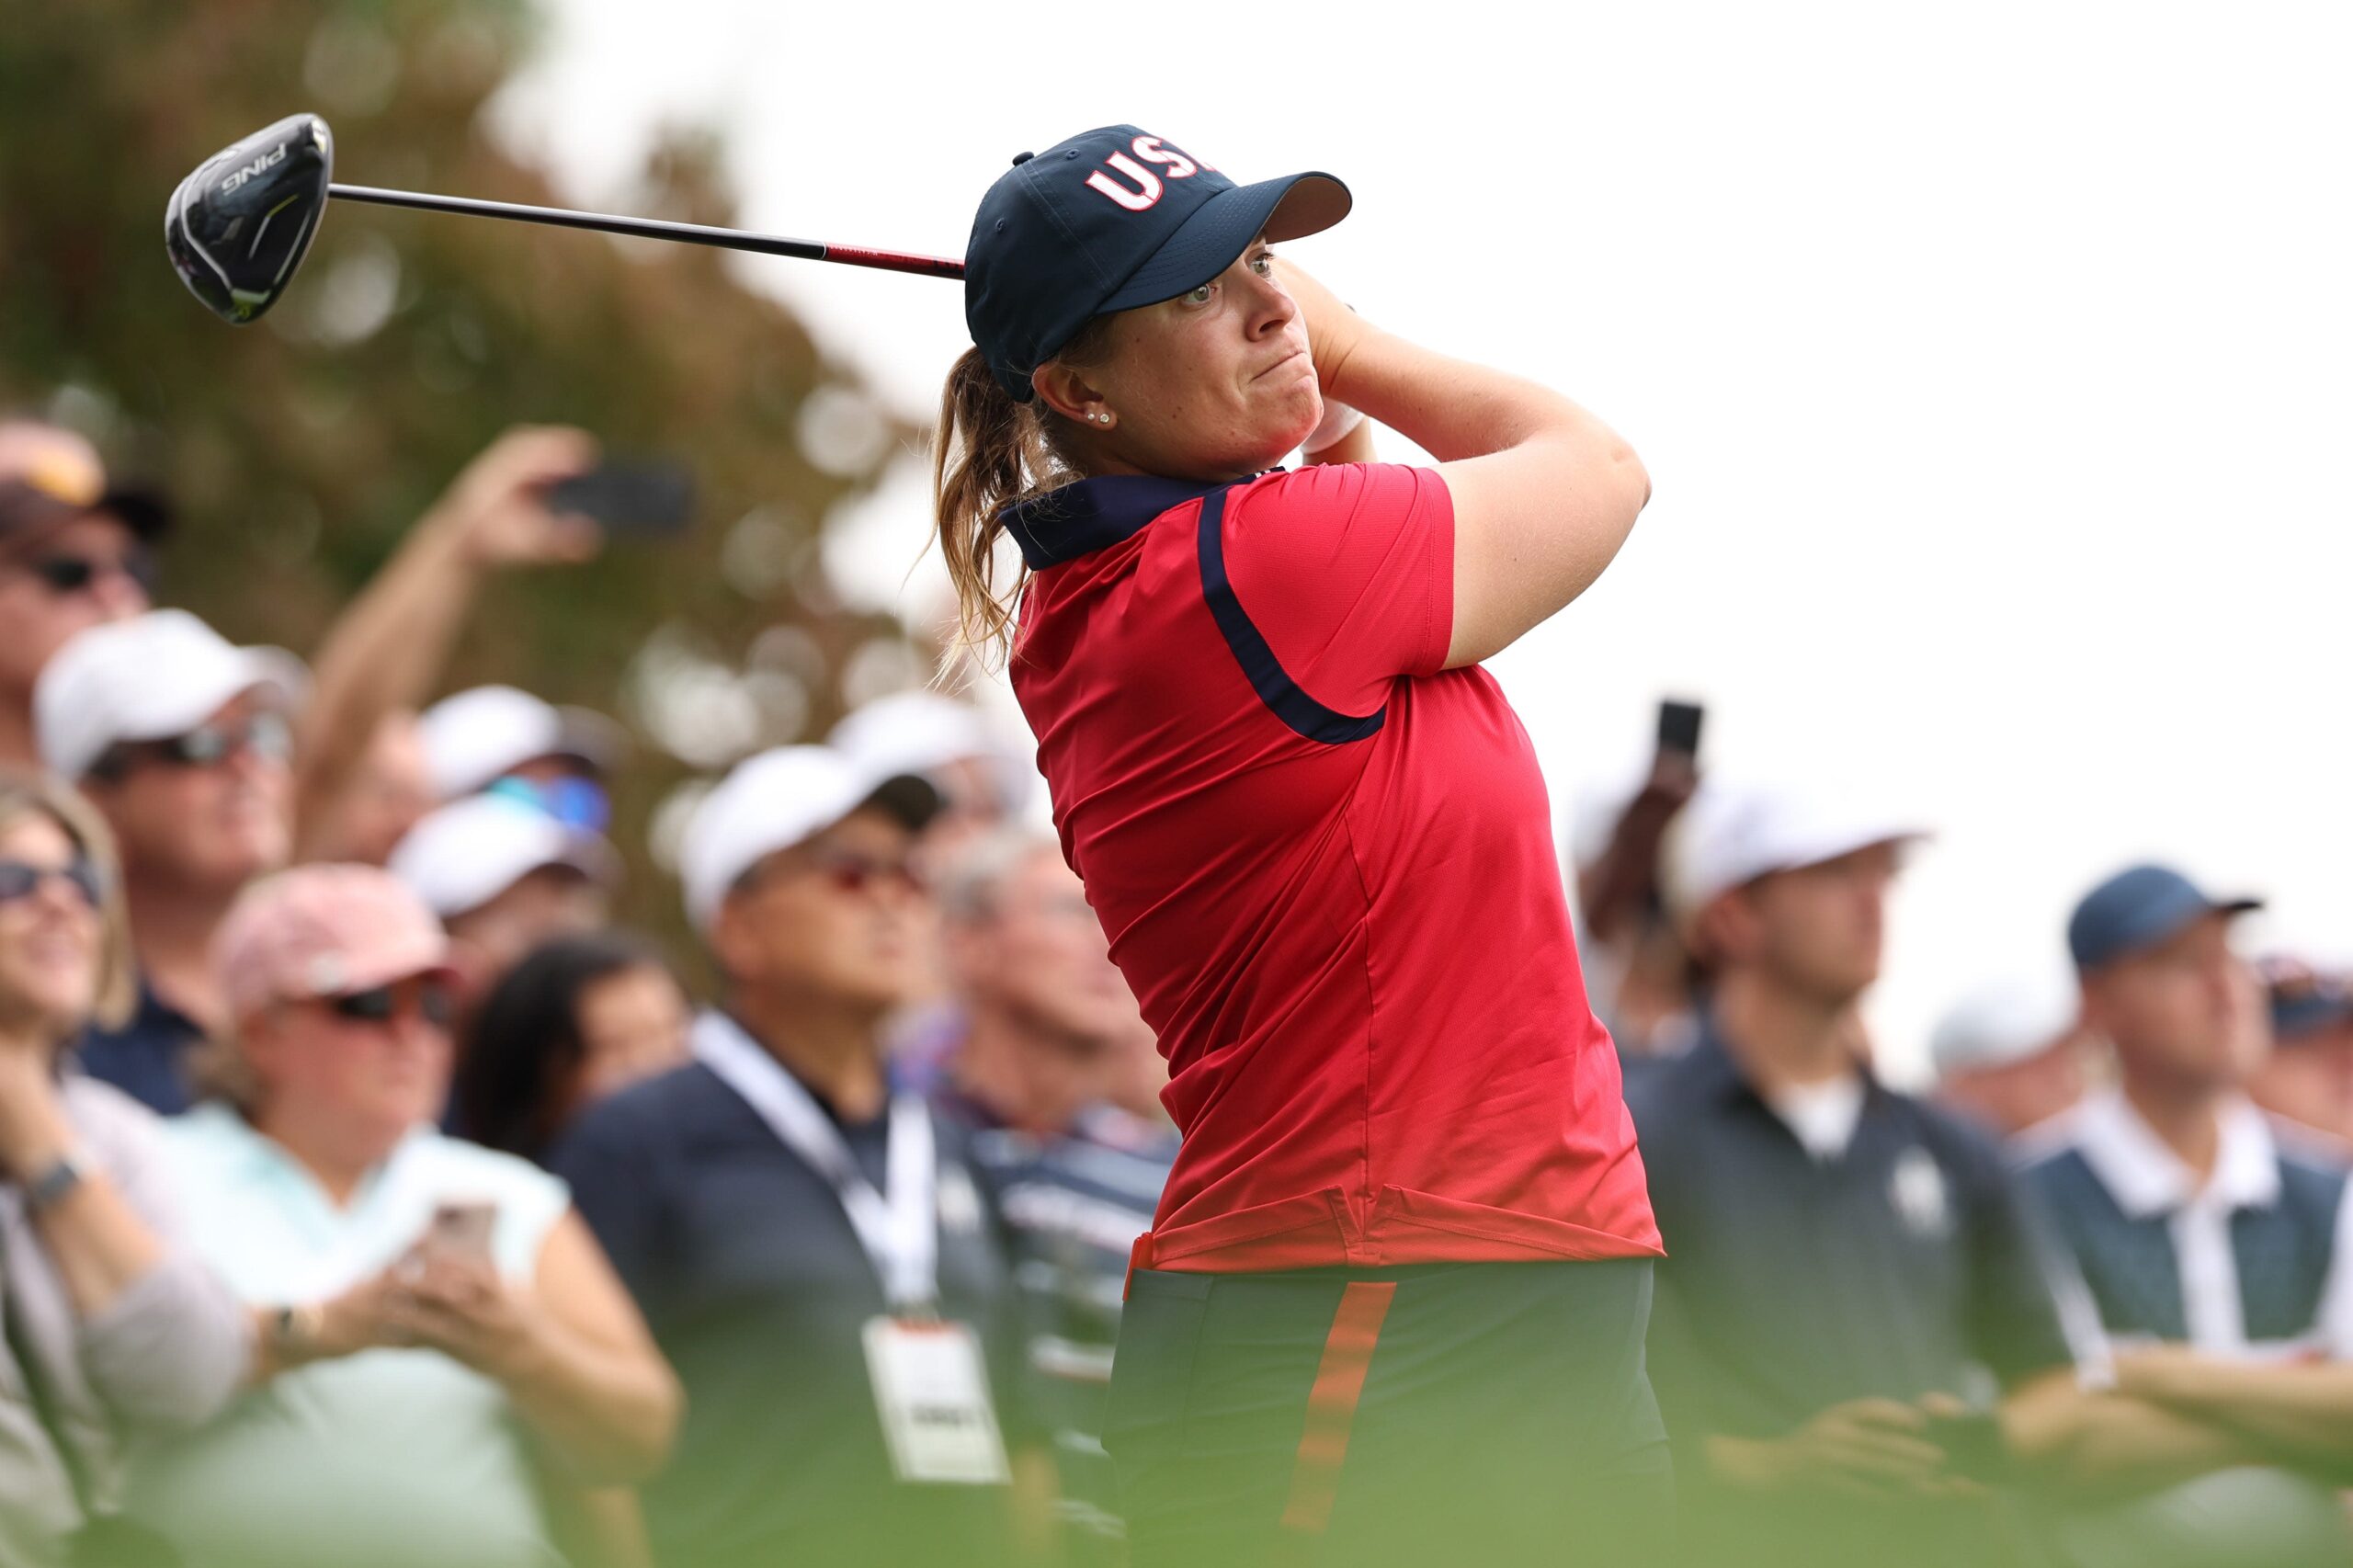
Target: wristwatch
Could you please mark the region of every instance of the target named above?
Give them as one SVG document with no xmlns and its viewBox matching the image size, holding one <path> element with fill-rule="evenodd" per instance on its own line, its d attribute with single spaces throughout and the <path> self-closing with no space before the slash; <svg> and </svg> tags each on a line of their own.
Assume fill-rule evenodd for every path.
<svg viewBox="0 0 2353 1568">
<path fill-rule="evenodd" d="M 28 1214 L 37 1214 L 55 1206 L 84 1183 L 86 1170 L 80 1157 L 70 1151 L 58 1156 L 42 1171 L 26 1184 L 24 1189 L 25 1209 Z"/>
<path fill-rule="evenodd" d="M 317 1303 L 281 1306 L 270 1317 L 270 1347 L 275 1358 L 283 1366 L 308 1360 L 317 1353 L 324 1319 L 323 1308 Z"/>
</svg>

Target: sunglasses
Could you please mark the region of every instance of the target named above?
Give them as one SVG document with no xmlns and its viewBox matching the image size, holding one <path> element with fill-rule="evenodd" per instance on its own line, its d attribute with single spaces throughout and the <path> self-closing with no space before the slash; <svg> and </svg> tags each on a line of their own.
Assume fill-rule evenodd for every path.
<svg viewBox="0 0 2353 1568">
<path fill-rule="evenodd" d="M 603 786 L 589 778 L 566 776 L 546 783 L 517 776 L 509 776 L 494 782 L 484 793 L 519 801 L 548 815 L 564 826 L 579 832 L 600 833 L 610 824 L 609 800 Z"/>
<path fill-rule="evenodd" d="M 846 894 L 861 894 L 886 884 L 908 894 L 922 895 L 928 888 L 921 873 L 905 859 L 888 859 L 850 850 L 790 851 L 755 864 L 734 883 L 733 892 L 751 892 L 776 878 L 805 873 L 822 878 L 829 886 Z"/>
<path fill-rule="evenodd" d="M 415 1010 L 426 1023 L 438 1028 L 449 1028 L 455 1016 L 454 1000 L 446 983 L 429 980 L 414 983 L 396 983 L 322 998 L 328 1010 L 346 1020 L 380 1026 L 389 1024 L 401 1016 L 403 996 L 414 996 Z"/>
<path fill-rule="evenodd" d="M 85 857 L 76 857 L 63 867 L 45 866 L 13 860 L 0 860 L 0 905 L 31 898 L 43 883 L 54 877 L 74 889 L 89 907 L 96 908 L 101 901 L 103 890 L 101 877 L 96 865 Z"/>
<path fill-rule="evenodd" d="M 103 577 L 115 574 L 128 579 L 151 596 L 155 585 L 153 561 L 142 551 L 133 551 L 119 559 L 95 558 L 61 553 L 46 555 L 26 562 L 21 569 L 40 582 L 53 596 L 63 597 L 89 590 Z"/>
<path fill-rule="evenodd" d="M 812 858 L 813 869 L 840 892 L 852 894 L 863 893 L 886 884 L 906 893 L 919 895 L 926 892 L 926 883 L 919 871 L 905 859 L 887 859 L 846 850 L 821 853 Z"/>
<path fill-rule="evenodd" d="M 208 723 L 177 736 L 119 744 L 91 770 L 101 778 L 119 778 L 138 760 L 184 767 L 207 767 L 220 765 L 240 752 L 248 751 L 268 762 L 283 764 L 290 758 L 293 747 L 290 725 L 283 715 L 264 711 L 237 722 Z"/>
</svg>

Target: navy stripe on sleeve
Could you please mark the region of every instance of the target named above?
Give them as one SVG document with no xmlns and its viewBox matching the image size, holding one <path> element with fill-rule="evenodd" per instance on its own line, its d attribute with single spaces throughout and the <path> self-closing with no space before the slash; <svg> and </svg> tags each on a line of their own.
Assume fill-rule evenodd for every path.
<svg viewBox="0 0 2353 1568">
<path fill-rule="evenodd" d="M 1364 717 L 1348 716 L 1322 705 L 1299 687 L 1280 665 L 1270 647 L 1240 605 L 1227 575 L 1222 551 L 1222 518 L 1228 490 L 1219 488 L 1202 497 L 1198 530 L 1198 551 L 1205 598 L 1226 642 L 1259 698 L 1277 717 L 1301 736 L 1324 744 L 1343 744 L 1376 734 L 1385 721 L 1385 706 Z"/>
</svg>

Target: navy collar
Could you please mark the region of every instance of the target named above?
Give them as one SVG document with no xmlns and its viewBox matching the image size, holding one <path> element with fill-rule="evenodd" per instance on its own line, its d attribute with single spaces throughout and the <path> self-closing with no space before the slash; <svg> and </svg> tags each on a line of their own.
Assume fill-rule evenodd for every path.
<svg viewBox="0 0 2353 1568">
<path fill-rule="evenodd" d="M 1245 484 L 1267 473 L 1282 472 L 1279 467 L 1233 481 L 1202 482 L 1150 475 L 1105 475 L 1078 480 L 1004 509 L 1000 519 L 1016 539 L 1030 571 L 1044 570 L 1122 541 L 1170 509 L 1229 486 Z"/>
<path fill-rule="evenodd" d="M 1222 487 L 1219 484 L 1144 475 L 1108 475 L 1078 480 L 1006 509 L 1001 517 L 1020 546 L 1026 562 L 1032 571 L 1042 570 L 1125 540 L 1165 511 Z"/>
<path fill-rule="evenodd" d="M 1769 1109 L 1726 1043 L 1722 1030 L 1711 1011 L 1704 1014 L 1697 1038 L 1677 1062 L 1696 1088 L 1702 1093 L 1729 1102 L 1746 1101 Z M 1868 1062 L 1857 1067 L 1864 1087 L 1864 1103 L 1867 1110 L 1885 1098 L 1889 1094 Z"/>
</svg>

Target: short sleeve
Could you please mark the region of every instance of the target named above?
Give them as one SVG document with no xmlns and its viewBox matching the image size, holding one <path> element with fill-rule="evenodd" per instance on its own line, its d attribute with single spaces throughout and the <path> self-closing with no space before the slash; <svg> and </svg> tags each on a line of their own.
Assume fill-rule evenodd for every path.
<svg viewBox="0 0 2353 1568">
<path fill-rule="evenodd" d="M 1269 477 L 1230 493 L 1222 526 L 1224 569 L 1236 602 L 1291 681 L 1316 702 L 1343 714 L 1366 715 L 1379 709 L 1397 677 L 1432 676 L 1443 668 L 1452 632 L 1453 520 L 1450 495 L 1437 470 L 1392 464 L 1329 464 Z"/>
</svg>

